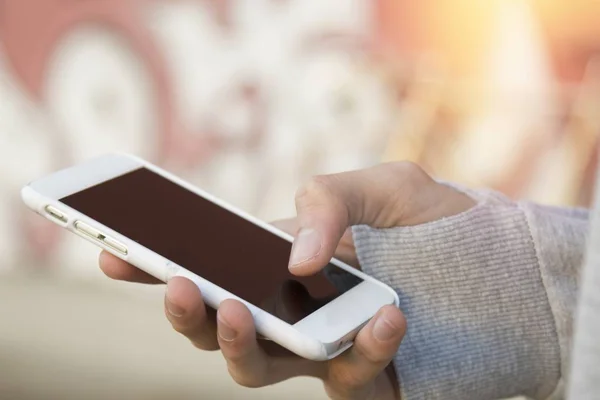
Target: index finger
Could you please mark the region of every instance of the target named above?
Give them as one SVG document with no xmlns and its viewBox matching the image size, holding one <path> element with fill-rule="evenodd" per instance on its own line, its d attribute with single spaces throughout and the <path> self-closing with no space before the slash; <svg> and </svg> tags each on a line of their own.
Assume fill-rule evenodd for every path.
<svg viewBox="0 0 600 400">
<path fill-rule="evenodd" d="M 365 224 L 378 228 L 388 228 L 401 225 L 413 215 L 422 213 L 420 209 L 428 205 L 416 200 L 416 194 L 420 194 L 435 182 L 413 164 L 401 163 L 381 164 L 368 169 L 315 177 L 299 190 L 296 195 L 296 206 L 300 228 L 295 238 L 289 265 L 291 272 L 297 275 L 311 275 L 323 268 L 332 258 L 342 236 L 351 225 Z"/>
<path fill-rule="evenodd" d="M 342 237 L 349 227 L 362 224 L 377 228 L 389 228 L 400 226 L 417 225 L 460 213 L 472 207 L 475 203 L 470 197 L 434 180 L 418 166 L 408 161 L 383 164 L 366 169 L 315 177 L 299 190 L 296 196 L 296 207 L 298 216 L 299 230 L 295 238 L 289 264 L 290 271 L 296 275 L 312 275 L 329 263 Z"/>
<path fill-rule="evenodd" d="M 104 274 L 113 279 L 117 280 L 149 284 L 158 284 L 163 282 L 121 259 L 103 250 L 100 254 L 99 259 L 99 265 Z"/>
</svg>

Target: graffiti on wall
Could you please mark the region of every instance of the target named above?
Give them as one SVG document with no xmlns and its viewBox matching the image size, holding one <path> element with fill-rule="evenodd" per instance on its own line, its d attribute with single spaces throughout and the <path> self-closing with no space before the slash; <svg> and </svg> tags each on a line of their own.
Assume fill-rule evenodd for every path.
<svg viewBox="0 0 600 400">
<path fill-rule="evenodd" d="M 340 0 L 323 2 L 261 0 L 256 2 L 203 0 L 137 1 L 4 0 L 0 2 L 0 136 L 4 142 L 0 175 L 0 236 L 0 267 L 10 268 L 16 265 L 74 265 L 81 263 L 81 255 L 59 230 L 23 208 L 17 190 L 31 178 L 108 151 L 129 151 L 151 160 L 266 220 L 293 214 L 293 194 L 298 184 L 311 175 L 367 166 L 383 160 L 412 159 L 439 177 L 479 186 L 490 186 L 513 196 L 558 204 L 587 205 L 591 193 L 600 127 L 600 71 L 590 57 L 583 59 L 580 77 L 567 84 L 559 79 L 546 46 L 551 30 L 535 29 L 536 9 L 519 0 L 473 4 L 472 0 L 453 2 L 453 18 L 440 18 L 447 13 L 433 2 Z"/>
</svg>

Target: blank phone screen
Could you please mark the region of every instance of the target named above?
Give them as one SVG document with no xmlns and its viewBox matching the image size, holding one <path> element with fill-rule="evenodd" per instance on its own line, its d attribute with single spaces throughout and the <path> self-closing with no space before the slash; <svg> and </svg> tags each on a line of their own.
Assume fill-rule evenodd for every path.
<svg viewBox="0 0 600 400">
<path fill-rule="evenodd" d="M 60 199 L 62 202 L 158 254 L 264 310 L 292 324 L 297 322 L 361 282 L 361 279 L 331 264 L 318 274 L 308 277 L 297 277 L 288 272 L 288 263 L 291 250 L 291 243 L 146 168 L 141 168 Z"/>
</svg>

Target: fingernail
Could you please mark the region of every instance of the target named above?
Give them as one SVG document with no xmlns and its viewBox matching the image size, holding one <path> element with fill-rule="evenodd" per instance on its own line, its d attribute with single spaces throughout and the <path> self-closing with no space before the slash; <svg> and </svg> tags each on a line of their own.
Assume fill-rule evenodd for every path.
<svg viewBox="0 0 600 400">
<path fill-rule="evenodd" d="M 175 304 L 169 300 L 168 295 L 167 295 L 165 303 L 166 303 L 166 308 L 168 313 L 173 316 L 178 318 L 183 316 L 185 312 L 184 308 L 181 307 Z"/>
<path fill-rule="evenodd" d="M 293 243 L 290 260 L 290 267 L 294 267 L 299 265 L 316 257 L 319 253 L 321 249 L 321 236 L 318 231 L 308 228 L 302 228 L 298 234 Z"/>
<path fill-rule="evenodd" d="M 377 316 L 377 318 L 373 327 L 373 334 L 376 339 L 380 341 L 386 341 L 391 339 L 396 333 L 396 328 L 386 319 L 384 315 Z"/>
<path fill-rule="evenodd" d="M 220 337 L 222 339 L 229 342 L 233 341 L 237 336 L 237 332 L 222 318 L 221 318 L 219 314 L 217 317 L 219 321 L 218 330 L 218 334 Z"/>
</svg>

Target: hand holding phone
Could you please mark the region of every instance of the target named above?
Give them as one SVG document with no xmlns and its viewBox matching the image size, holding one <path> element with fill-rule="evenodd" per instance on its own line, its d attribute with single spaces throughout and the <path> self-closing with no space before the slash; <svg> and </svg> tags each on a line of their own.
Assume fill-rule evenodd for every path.
<svg viewBox="0 0 600 400">
<path fill-rule="evenodd" d="M 397 383 L 382 372 L 392 359 L 405 332 L 405 320 L 396 306 L 398 296 L 387 287 L 348 265 L 358 265 L 347 227 L 361 223 L 383 228 L 427 222 L 468 209 L 474 203 L 468 197 L 434 181 L 410 163 L 387 164 L 366 170 L 313 179 L 297 196 L 298 217 L 288 234 L 254 219 L 150 164 L 129 156 L 108 156 L 55 174 L 28 185 L 22 192 L 25 203 L 37 212 L 103 248 L 101 266 L 106 274 L 117 279 L 145 282 L 155 279 L 168 282 L 166 301 L 167 315 L 175 329 L 189 337 L 198 347 L 208 349 L 220 348 L 228 362 L 230 372 L 236 381 L 247 386 L 262 386 L 299 375 L 317 376 L 324 381 L 329 394 L 342 398 L 359 398 L 376 393 L 377 398 L 396 393 Z M 271 300 L 282 291 L 297 291 L 289 299 L 305 299 L 279 315 Z M 330 358 L 326 363 L 300 358 L 288 352 L 282 357 L 273 355 L 273 342 L 257 340 L 257 332 L 272 339 L 293 352 L 315 360 Z M 288 262 L 292 236 L 296 235 L 288 274 L 280 265 Z M 337 249 L 338 256 L 349 264 L 331 258 Z M 345 351 L 354 340 L 354 348 Z"/>
<path fill-rule="evenodd" d="M 177 277 L 168 282 L 165 297 L 165 314 L 175 330 L 188 338 L 195 348 L 208 351 L 220 350 L 227 361 L 230 374 L 238 384 L 249 387 L 262 387 L 298 376 L 311 376 L 323 380 L 328 393 L 334 398 L 362 398 L 399 399 L 398 382 L 391 361 L 405 332 L 406 323 L 402 314 L 395 306 L 386 306 L 376 315 L 388 321 L 393 332 L 389 339 L 381 341 L 375 338 L 373 331 L 373 321 L 362 328 L 354 342 L 354 348 L 327 362 L 316 362 L 299 357 L 270 340 L 262 340 L 257 337 L 251 314 L 243 304 L 236 301 L 224 301 L 216 313 L 213 309 L 204 305 L 201 293 L 193 282 L 185 278 Z M 100 268 L 109 278 L 142 283 L 161 283 L 157 279 L 107 252 L 103 252 L 100 257 Z M 335 257 L 358 268 L 352 237 L 349 230 L 343 236 L 335 251 Z M 274 227 L 291 234 L 298 232 L 298 220 L 294 218 L 273 222 Z M 371 398 L 371 393 L 378 394 Z"/>
<path fill-rule="evenodd" d="M 356 338 L 354 348 L 326 363 L 316 363 L 297 358 L 268 342 L 256 340 L 250 316 L 240 303 L 226 302 L 219 310 L 219 320 L 210 312 L 206 314 L 201 295 L 194 284 L 184 279 L 175 279 L 168 284 L 166 305 L 175 304 L 178 311 L 185 310 L 182 315 L 176 316 L 164 310 L 174 328 L 188 337 L 196 347 L 207 350 L 222 349 L 233 378 L 243 385 L 255 387 L 268 385 L 291 377 L 305 375 L 318 377 L 323 380 L 329 394 L 334 398 L 366 398 L 389 399 L 399 398 L 398 383 L 392 366 L 387 363 L 395 354 L 406 327 L 403 317 L 394 307 L 385 307 L 377 317 L 383 316 L 397 327 L 388 342 L 375 339 L 373 321 L 363 328 Z M 387 164 L 367 170 L 320 178 L 299 191 L 298 211 L 299 217 L 275 222 L 276 227 L 292 235 L 300 230 L 300 221 L 307 223 L 315 221 L 334 237 L 329 237 L 330 243 L 337 243 L 333 254 L 321 254 L 324 260 L 332 256 L 356 268 L 360 268 L 346 216 L 348 212 L 344 209 L 353 207 L 352 214 L 368 218 L 376 214 L 378 219 L 359 219 L 355 222 L 385 227 L 421 224 L 464 211 L 474 205 L 474 201 L 462 194 L 436 183 L 412 165 Z M 138 269 L 108 255 L 101 259 L 100 266 L 107 275 L 114 278 L 146 282 L 150 277 Z M 219 321 L 226 321 L 237 333 L 235 341 L 219 339 L 216 330 L 221 329 L 221 336 L 231 332 Z M 313 259 L 300 268 L 319 268 L 319 261 Z M 370 199 L 365 201 L 358 201 L 354 195 L 362 195 Z M 322 212 L 330 207 L 340 209 L 336 211 Z M 324 188 L 313 187 L 324 184 Z"/>
</svg>

